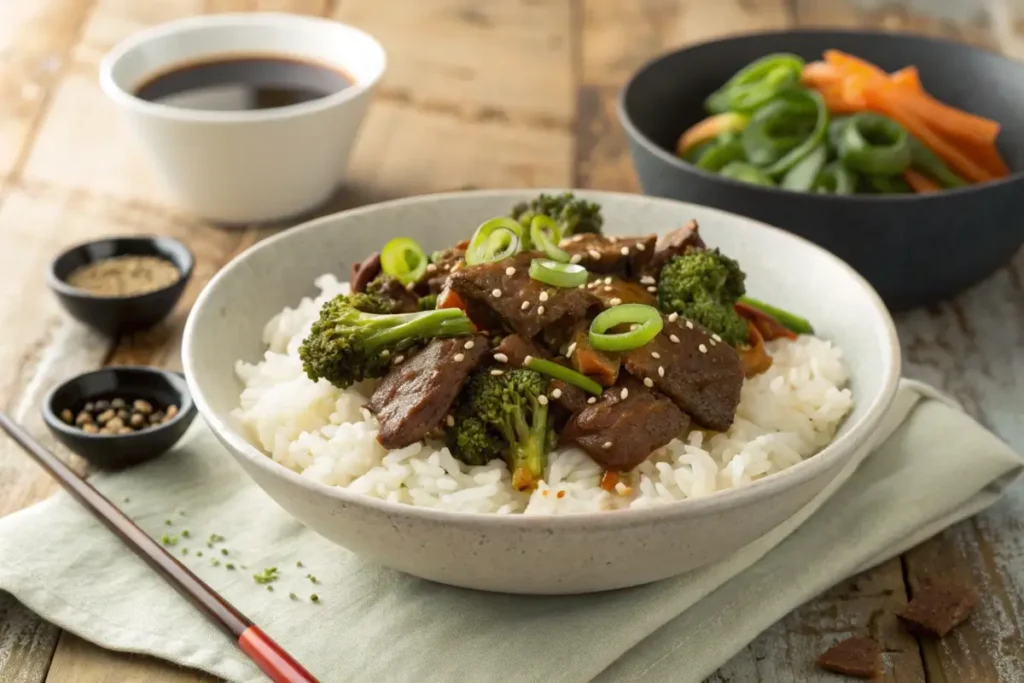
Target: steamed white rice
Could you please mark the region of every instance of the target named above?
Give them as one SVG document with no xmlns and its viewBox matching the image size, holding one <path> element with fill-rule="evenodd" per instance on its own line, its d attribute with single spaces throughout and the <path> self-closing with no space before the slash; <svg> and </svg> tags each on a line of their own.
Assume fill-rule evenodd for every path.
<svg viewBox="0 0 1024 683">
<path fill-rule="evenodd" d="M 805 335 L 794 341 L 780 340 L 767 344 L 775 362 L 769 371 L 745 382 L 734 425 L 725 433 L 694 431 L 684 440 L 674 440 L 626 476 L 622 474 L 613 494 L 600 488 L 602 469 L 581 450 L 567 447 L 551 454 L 545 479 L 531 495 L 514 491 L 505 463 L 494 461 L 483 467 L 468 467 L 454 458 L 442 443 L 423 442 L 390 452 L 377 443 L 378 422 L 364 407 L 371 385 L 340 390 L 323 380 L 314 383 L 304 375 L 297 350 L 324 302 L 349 288 L 329 274 L 315 280 L 322 296 L 304 300 L 295 308 L 286 308 L 266 325 L 262 341 L 269 347 L 260 363 L 237 362 L 236 371 L 244 385 L 236 415 L 255 444 L 276 461 L 313 480 L 399 503 L 467 512 L 554 514 L 655 506 L 740 486 L 800 462 L 828 444 L 853 404 L 841 350 L 828 341 Z"/>
</svg>

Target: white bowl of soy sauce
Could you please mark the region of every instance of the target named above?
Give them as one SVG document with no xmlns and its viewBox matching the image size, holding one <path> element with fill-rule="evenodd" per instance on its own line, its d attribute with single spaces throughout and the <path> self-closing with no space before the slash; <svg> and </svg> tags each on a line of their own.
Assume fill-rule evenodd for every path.
<svg viewBox="0 0 1024 683">
<path fill-rule="evenodd" d="M 160 176 L 185 209 L 213 222 L 236 225 L 278 221 L 306 214 L 327 201 L 343 181 L 348 160 L 372 94 L 386 67 L 385 49 L 372 37 L 359 29 L 330 20 L 280 13 L 240 13 L 187 18 L 140 32 L 120 43 L 102 61 L 99 80 L 104 91 L 119 106 Z"/>
</svg>

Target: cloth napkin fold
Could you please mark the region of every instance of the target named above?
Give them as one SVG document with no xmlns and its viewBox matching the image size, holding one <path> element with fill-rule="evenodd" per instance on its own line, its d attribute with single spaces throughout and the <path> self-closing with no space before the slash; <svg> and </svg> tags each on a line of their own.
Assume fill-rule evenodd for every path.
<svg viewBox="0 0 1024 683">
<path fill-rule="evenodd" d="M 837 582 L 897 554 L 994 503 L 1024 468 L 1023 460 L 944 397 L 925 385 L 904 380 L 884 426 L 832 485 L 793 518 L 721 563 L 647 586 L 595 595 L 558 597 L 529 597 L 488 594 L 430 583 L 371 564 L 313 534 L 291 518 L 249 480 L 200 421 L 169 455 L 125 473 L 94 476 L 93 483 L 155 536 L 167 535 L 174 553 L 276 639 L 324 683 L 583 682 L 684 683 L 702 681 L 776 620 Z M 265 680 L 249 660 L 69 497 L 62 494 L 0 520 L 0 587 L 46 619 L 102 647 L 152 655 L 239 682 Z M 271 591 L 252 577 L 270 566 L 280 569 Z"/>
</svg>

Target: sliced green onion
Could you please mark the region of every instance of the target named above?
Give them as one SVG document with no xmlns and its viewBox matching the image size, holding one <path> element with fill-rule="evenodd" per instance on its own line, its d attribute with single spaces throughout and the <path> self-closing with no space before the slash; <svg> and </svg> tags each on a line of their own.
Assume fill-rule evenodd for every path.
<svg viewBox="0 0 1024 683">
<path fill-rule="evenodd" d="M 545 259 L 533 259 L 530 265 L 529 274 L 532 279 L 554 286 L 564 288 L 571 288 L 586 284 L 589 274 L 585 267 L 578 264 L 562 263 Z"/>
<path fill-rule="evenodd" d="M 758 168 L 748 163 L 741 161 L 734 161 L 725 165 L 719 172 L 722 176 L 743 182 L 768 187 L 775 187 L 775 181 Z"/>
<path fill-rule="evenodd" d="M 526 358 L 525 367 L 535 371 L 566 382 L 597 396 L 603 395 L 603 388 L 599 383 L 580 373 L 554 362 L 530 356 Z"/>
<path fill-rule="evenodd" d="M 380 257 L 381 267 L 384 273 L 397 279 L 403 284 L 409 284 L 418 281 L 425 273 L 429 262 L 426 254 L 414 239 L 406 237 L 391 239 L 383 248 Z"/>
<path fill-rule="evenodd" d="M 570 261 L 571 255 L 557 246 L 561 239 L 561 231 L 557 223 L 547 215 L 539 214 L 532 218 L 530 226 L 530 238 L 535 248 L 541 249 L 552 260 L 566 263 Z"/>
<path fill-rule="evenodd" d="M 809 321 L 799 316 L 761 301 L 743 296 L 738 301 L 773 317 L 787 329 L 798 334 L 813 334 L 813 329 Z"/>
<path fill-rule="evenodd" d="M 660 312 L 654 307 L 641 304 L 624 304 L 604 310 L 592 321 L 589 333 L 590 344 L 596 349 L 603 351 L 627 351 L 644 346 L 656 337 L 663 328 L 664 324 Z M 622 333 L 608 334 L 608 330 L 622 324 L 640 325 L 635 329 Z"/>
<path fill-rule="evenodd" d="M 478 227 L 471 240 L 465 256 L 466 264 L 474 265 L 499 261 L 514 255 L 519 252 L 522 242 L 522 228 L 518 222 L 509 217 L 497 217 L 487 221 Z"/>
<path fill-rule="evenodd" d="M 862 112 L 851 117 L 841 134 L 838 148 L 839 156 L 845 165 L 869 175 L 899 175 L 911 164 L 912 155 L 908 132 L 899 123 L 887 117 L 871 112 Z"/>
<path fill-rule="evenodd" d="M 705 102 L 705 108 L 712 113 L 731 111 L 750 113 L 755 111 L 778 95 L 782 91 L 794 86 L 799 82 L 801 72 L 805 62 L 802 58 L 794 54 L 777 53 L 767 55 L 749 64 L 734 75 L 717 91 L 711 94 Z"/>
</svg>

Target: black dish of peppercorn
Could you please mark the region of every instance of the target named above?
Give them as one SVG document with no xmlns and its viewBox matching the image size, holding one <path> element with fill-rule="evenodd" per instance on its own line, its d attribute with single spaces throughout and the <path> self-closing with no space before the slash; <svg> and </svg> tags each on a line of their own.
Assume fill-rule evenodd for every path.
<svg viewBox="0 0 1024 683">
<path fill-rule="evenodd" d="M 147 367 L 111 367 L 87 373 L 71 379 L 52 390 L 43 403 L 43 417 L 48 427 L 64 445 L 101 469 L 121 469 L 156 457 L 165 452 L 179 440 L 195 417 L 196 411 L 183 376 L 178 373 Z"/>
</svg>

